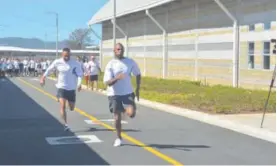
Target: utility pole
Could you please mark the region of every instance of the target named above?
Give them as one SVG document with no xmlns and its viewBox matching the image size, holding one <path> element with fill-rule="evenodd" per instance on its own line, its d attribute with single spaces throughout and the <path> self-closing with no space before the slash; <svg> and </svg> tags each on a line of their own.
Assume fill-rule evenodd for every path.
<svg viewBox="0 0 277 166">
<path fill-rule="evenodd" d="M 116 0 L 113 0 L 113 24 L 114 22 L 113 27 L 113 47 L 115 47 L 116 43 Z"/>
<path fill-rule="evenodd" d="M 56 14 L 56 60 L 58 57 L 58 46 L 59 36 L 58 38 L 59 34 L 59 27 L 58 29 L 59 24 L 59 20 L 58 16 L 59 18 L 58 13 L 54 13 Z"/>
</svg>

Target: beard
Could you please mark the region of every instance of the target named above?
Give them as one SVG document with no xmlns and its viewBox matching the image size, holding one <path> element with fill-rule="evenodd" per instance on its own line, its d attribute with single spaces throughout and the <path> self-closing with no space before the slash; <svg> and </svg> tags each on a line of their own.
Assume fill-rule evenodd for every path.
<svg viewBox="0 0 277 166">
<path fill-rule="evenodd" d="M 69 61 L 70 57 L 68 56 L 62 58 L 66 61 Z"/>
</svg>

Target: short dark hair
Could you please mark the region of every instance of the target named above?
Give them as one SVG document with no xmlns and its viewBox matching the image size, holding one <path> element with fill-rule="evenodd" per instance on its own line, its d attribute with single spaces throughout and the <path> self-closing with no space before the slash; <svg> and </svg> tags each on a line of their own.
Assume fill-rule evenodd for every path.
<svg viewBox="0 0 277 166">
<path fill-rule="evenodd" d="M 120 43 L 116 43 L 116 45 L 119 45 L 121 47 L 122 51 L 125 51 L 125 49 L 122 43 L 118 42 Z"/>
<path fill-rule="evenodd" d="M 70 49 L 68 48 L 63 48 L 63 52 L 67 52 L 70 53 Z"/>
</svg>

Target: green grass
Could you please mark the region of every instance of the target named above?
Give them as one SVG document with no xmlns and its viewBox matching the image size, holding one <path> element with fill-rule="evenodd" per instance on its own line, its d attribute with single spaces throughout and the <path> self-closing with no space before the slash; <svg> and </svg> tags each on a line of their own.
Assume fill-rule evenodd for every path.
<svg viewBox="0 0 277 166">
<path fill-rule="evenodd" d="M 260 90 L 251 90 L 240 88 L 236 88 L 225 86 L 220 85 L 212 86 L 202 86 L 201 82 L 188 81 L 184 80 L 167 80 L 155 78 L 147 77 L 143 77 L 141 85 L 141 98 L 181 107 L 191 109 L 212 113 L 232 114 L 237 113 L 255 113 L 263 111 L 264 104 L 266 100 L 268 92 Z M 268 112 L 276 112 L 276 93 L 272 91 L 268 106 Z M 99 86 L 102 90 L 106 88 L 102 81 L 102 73 L 99 80 Z M 133 85 L 135 85 L 135 78 L 132 79 Z"/>
<path fill-rule="evenodd" d="M 267 91 L 257 90 L 251 90 L 239 88 L 235 88 L 226 86 L 219 85 L 213 86 L 203 86 L 201 82 L 188 81 L 184 80 L 167 80 L 155 78 L 147 77 L 142 77 L 141 86 L 141 90 L 140 97 L 149 100 L 177 106 L 181 107 L 205 112 L 210 113 L 230 114 L 241 113 L 258 113 L 263 111 L 264 104 L 266 100 L 268 93 Z M 271 94 L 269 102 L 267 112 L 276 112 L 276 94 L 274 90 Z M 103 79 L 103 72 L 99 78 L 98 86 L 102 89 L 106 89 L 106 88 L 102 81 Z M 132 79 L 133 85 L 135 85 L 135 78 Z"/>
</svg>

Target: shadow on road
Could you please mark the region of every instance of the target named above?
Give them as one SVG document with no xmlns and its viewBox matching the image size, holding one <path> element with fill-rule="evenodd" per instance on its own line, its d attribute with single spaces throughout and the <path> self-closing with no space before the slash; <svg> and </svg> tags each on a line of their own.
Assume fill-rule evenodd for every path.
<svg viewBox="0 0 277 166">
<path fill-rule="evenodd" d="M 210 148 L 210 146 L 202 145 L 174 145 L 166 144 L 168 145 L 164 144 L 148 144 L 145 146 L 143 147 L 150 147 L 160 149 L 173 149 L 185 151 L 192 151 L 192 149 L 201 148 Z M 141 146 L 130 144 L 125 144 L 122 146 L 130 146 L 141 147 Z"/>
<path fill-rule="evenodd" d="M 15 84 L 7 78 L 5 81 L 0 81 L 0 101 L 1 105 L 0 110 L 0 155 L 0 164 L 3 165 L 74 165 L 87 165 L 91 164 L 96 165 L 107 165 L 109 164 L 86 144 L 49 145 L 45 137 L 52 137 L 75 136 L 75 134 L 69 131 L 67 132 L 63 131 L 63 125 L 35 101 L 31 98 Z M 30 92 L 33 92 L 38 95 L 34 90 L 30 89 Z M 28 87 L 25 88 L 29 91 Z"/>
<path fill-rule="evenodd" d="M 79 130 L 74 132 L 90 132 L 105 131 L 114 131 L 109 129 L 95 128 L 88 128 L 90 129 Z M 131 129 L 122 129 L 122 132 L 141 132 L 141 130 Z"/>
</svg>

